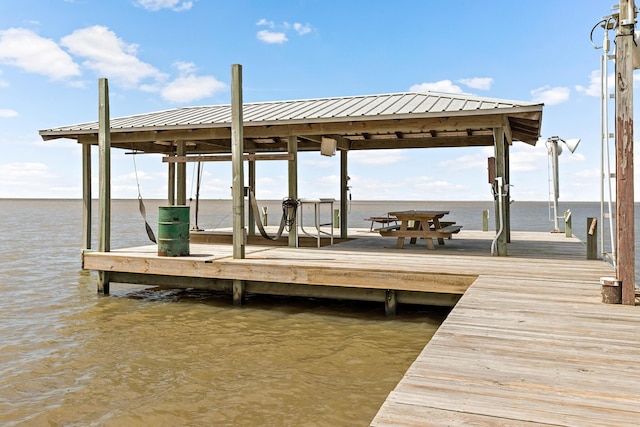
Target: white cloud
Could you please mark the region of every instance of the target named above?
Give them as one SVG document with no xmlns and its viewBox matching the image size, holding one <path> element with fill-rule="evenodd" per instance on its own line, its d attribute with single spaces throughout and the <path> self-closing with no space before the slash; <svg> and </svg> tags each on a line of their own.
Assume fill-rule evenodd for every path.
<svg viewBox="0 0 640 427">
<path fill-rule="evenodd" d="M 288 41 L 287 33 L 293 29 L 298 35 L 302 36 L 308 34 L 313 30 L 310 24 L 302 24 L 297 22 L 292 25 L 287 22 L 277 25 L 272 21 L 262 18 L 255 24 L 258 26 L 265 26 L 269 28 L 269 30 L 261 30 L 257 32 L 256 37 L 261 41 L 268 44 L 282 44 Z"/>
<path fill-rule="evenodd" d="M 83 65 L 104 77 L 112 78 L 126 86 L 135 86 L 142 80 L 148 78 L 162 79 L 163 75 L 155 68 L 137 58 L 137 44 L 127 44 L 113 32 L 104 26 L 93 26 L 74 31 L 71 35 L 65 36 L 61 41 L 62 45 L 68 48 L 72 54 L 87 58 Z"/>
<path fill-rule="evenodd" d="M 28 72 L 43 75 L 55 80 L 59 80 L 79 76 L 81 71 L 77 63 L 52 40 L 44 38 L 29 29 L 12 28 L 7 30 L 0 31 L 0 62 L 18 67 Z"/>
<path fill-rule="evenodd" d="M 161 94 L 164 99 L 170 102 L 185 103 L 209 97 L 217 93 L 227 89 L 227 85 L 212 76 L 195 76 L 195 64 L 186 62 L 178 62 L 173 65 L 180 71 L 180 76 L 161 89 Z"/>
<path fill-rule="evenodd" d="M 269 21 L 263 18 L 256 23 L 256 25 L 261 26 L 267 26 L 270 28 L 274 28 L 275 26 L 275 25 L 273 21 Z"/>
<path fill-rule="evenodd" d="M 538 102 L 543 103 L 549 105 L 554 105 L 559 104 L 565 102 L 569 99 L 570 93 L 570 89 L 566 87 L 557 87 L 543 86 L 543 87 L 532 90 L 531 93 L 534 102 Z"/>
<path fill-rule="evenodd" d="M 138 6 L 151 11 L 157 11 L 163 9 L 170 9 L 174 11 L 181 11 L 190 10 L 193 5 L 193 1 L 169 0 L 138 0 L 134 3 Z"/>
<path fill-rule="evenodd" d="M 420 92 L 431 91 L 448 93 L 455 94 L 466 94 L 460 87 L 456 85 L 450 80 L 441 80 L 436 82 L 416 84 L 410 87 L 410 91 L 415 92 Z"/>
<path fill-rule="evenodd" d="M 370 165 L 384 165 L 396 163 L 407 159 L 402 150 L 380 150 L 370 151 L 366 151 L 354 151 L 350 152 L 350 161 L 354 163 Z"/>
<path fill-rule="evenodd" d="M 7 118 L 16 117 L 19 115 L 16 111 L 9 109 L 0 109 L 0 118 Z"/>
<path fill-rule="evenodd" d="M 191 76 L 179 77 L 163 88 L 161 92 L 163 98 L 168 101 L 172 102 L 185 103 L 209 97 L 216 93 L 226 89 L 227 85 L 210 76 Z"/>
<path fill-rule="evenodd" d="M 294 30 L 300 35 L 304 35 L 310 33 L 312 30 L 310 25 L 308 24 L 294 23 L 293 26 Z"/>
<path fill-rule="evenodd" d="M 262 41 L 269 44 L 281 44 L 289 40 L 284 32 L 275 32 L 267 30 L 262 30 L 257 32 L 257 38 Z"/>
<path fill-rule="evenodd" d="M 457 81 L 471 88 L 481 90 L 489 90 L 494 80 L 493 78 L 485 77 L 473 77 L 475 78 L 461 79 Z"/>
<path fill-rule="evenodd" d="M 589 80 L 589 85 L 586 87 L 580 85 L 576 85 L 575 88 L 577 91 L 583 93 L 587 95 L 596 97 L 600 97 L 601 93 L 601 74 L 600 70 L 595 70 L 590 73 Z M 611 81 L 613 76 L 611 75 Z"/>
</svg>

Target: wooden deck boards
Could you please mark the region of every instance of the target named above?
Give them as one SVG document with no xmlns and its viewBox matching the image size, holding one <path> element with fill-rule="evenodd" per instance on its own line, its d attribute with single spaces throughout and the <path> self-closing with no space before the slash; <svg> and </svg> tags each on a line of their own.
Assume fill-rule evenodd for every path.
<svg viewBox="0 0 640 427">
<path fill-rule="evenodd" d="M 602 267 L 603 262 L 585 262 L 573 258 L 574 267 L 560 261 L 534 262 L 527 276 L 508 270 L 498 274 L 483 273 L 468 290 L 383 405 L 371 424 L 375 426 L 503 426 L 526 425 L 599 426 L 640 425 L 640 372 L 637 368 L 637 359 L 640 352 L 640 307 L 602 304 L 598 276 L 613 274 L 611 269 Z"/>
</svg>

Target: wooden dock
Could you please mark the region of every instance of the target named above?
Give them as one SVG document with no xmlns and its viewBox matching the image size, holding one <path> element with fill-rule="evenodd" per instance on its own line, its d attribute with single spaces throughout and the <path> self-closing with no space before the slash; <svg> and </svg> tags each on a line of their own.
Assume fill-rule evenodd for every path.
<svg viewBox="0 0 640 427">
<path fill-rule="evenodd" d="M 517 426 L 542 425 L 567 426 L 625 426 L 640 425 L 640 371 L 637 367 L 640 350 L 640 309 L 633 306 L 602 304 L 598 277 L 614 273 L 601 262 L 580 260 L 570 251 L 560 259 L 543 256 L 538 259 L 505 258 L 514 268 L 482 272 L 465 294 L 380 409 L 371 426 Z"/>
<path fill-rule="evenodd" d="M 640 349 L 640 308 L 602 303 L 599 278 L 615 274 L 611 266 L 600 260 L 586 260 L 586 247 L 580 240 L 552 233 L 513 232 L 508 257 L 490 256 L 491 233 L 466 230 L 430 251 L 422 242 L 397 250 L 395 242 L 366 229 L 349 231 L 351 239 L 331 246 L 295 248 L 249 244 L 246 249 L 246 259 L 234 259 L 229 243 L 191 244 L 191 256 L 174 258 L 158 257 L 156 246 L 120 249 L 108 253 L 86 252 L 83 257 L 84 269 L 110 272 L 112 282 L 218 289 L 232 293 L 233 280 L 246 281 L 246 292 L 367 300 L 387 303 L 391 295 L 401 311 L 403 303 L 455 305 L 453 310 L 370 423 L 375 426 L 557 425 L 592 426 L 639 425 L 640 416 L 640 371 L 636 368 Z"/>
</svg>

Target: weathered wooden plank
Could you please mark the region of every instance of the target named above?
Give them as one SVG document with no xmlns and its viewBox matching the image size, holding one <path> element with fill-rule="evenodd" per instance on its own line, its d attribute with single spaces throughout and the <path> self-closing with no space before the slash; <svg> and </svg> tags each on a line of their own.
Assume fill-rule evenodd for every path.
<svg viewBox="0 0 640 427">
<path fill-rule="evenodd" d="M 592 426 L 633 425 L 640 416 L 640 397 L 637 392 L 640 379 L 636 360 L 640 347 L 637 330 L 640 312 L 600 303 L 598 277 L 612 268 L 601 262 L 558 261 L 517 258 L 508 268 L 481 275 L 462 298 L 379 411 L 371 425 L 443 425 L 483 425 L 520 425 L 535 424 Z M 520 274 L 523 268 L 529 276 Z"/>
<path fill-rule="evenodd" d="M 175 156 L 166 156 L 162 158 L 162 161 L 166 163 L 178 163 L 201 162 L 227 162 L 232 160 L 232 155 L 221 154 L 219 155 L 207 155 Z M 243 161 L 283 160 L 293 160 L 293 155 L 286 153 L 279 154 L 278 152 L 273 154 L 243 154 Z"/>
<path fill-rule="evenodd" d="M 89 270 L 130 272 L 131 273 L 242 280 L 339 286 L 381 289 L 393 289 L 410 291 L 439 292 L 450 294 L 463 294 L 475 279 L 474 275 L 462 275 L 414 271 L 401 271 L 392 269 L 366 268 L 335 266 L 327 269 L 326 262 L 297 264 L 278 262 L 274 260 L 246 260 L 238 262 L 231 259 L 210 261 L 196 259 L 152 257 L 134 257 L 117 254 L 86 253 L 84 259 L 84 268 Z"/>
<path fill-rule="evenodd" d="M 539 426 L 539 423 L 531 423 L 526 421 L 455 411 L 444 410 L 437 408 L 422 405 L 418 406 L 397 402 L 396 404 L 383 412 L 378 414 L 370 425 L 374 427 L 419 427 L 432 426 L 463 427 L 473 426 L 476 427 L 511 427 L 516 425 L 524 427 L 535 426 Z"/>
</svg>

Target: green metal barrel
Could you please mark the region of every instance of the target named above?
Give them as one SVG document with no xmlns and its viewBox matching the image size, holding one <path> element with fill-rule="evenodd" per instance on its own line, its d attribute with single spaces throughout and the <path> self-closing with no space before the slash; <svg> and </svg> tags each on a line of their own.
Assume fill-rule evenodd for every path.
<svg viewBox="0 0 640 427">
<path fill-rule="evenodd" d="M 159 207 L 158 216 L 158 256 L 168 256 L 172 257 L 189 255 L 190 251 L 189 245 L 190 235 L 190 208 L 187 206 L 168 206 L 164 207 Z"/>
</svg>

